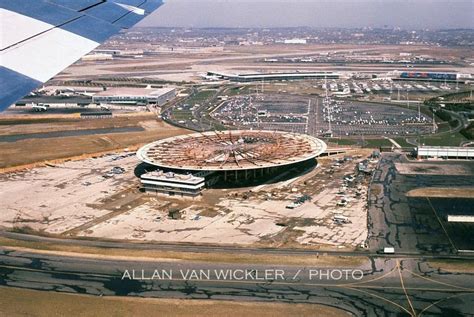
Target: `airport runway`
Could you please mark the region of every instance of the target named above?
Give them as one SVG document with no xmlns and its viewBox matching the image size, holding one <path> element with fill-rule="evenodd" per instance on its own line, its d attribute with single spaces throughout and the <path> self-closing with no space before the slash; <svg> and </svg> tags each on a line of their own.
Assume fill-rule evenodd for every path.
<svg viewBox="0 0 474 317">
<path fill-rule="evenodd" d="M 459 255 L 457 250 L 472 250 L 474 246 L 472 235 L 472 224 L 446 223 L 445 216 L 441 215 L 439 204 L 430 205 L 430 201 L 423 197 L 417 198 L 407 197 L 406 193 L 413 189 L 427 187 L 470 187 L 474 186 L 474 178 L 471 174 L 461 175 L 451 175 L 446 161 L 430 161 L 431 166 L 437 166 L 444 171 L 444 174 L 437 175 L 423 174 L 423 172 L 403 175 L 396 170 L 396 163 L 412 164 L 416 167 L 417 161 L 409 162 L 403 154 L 389 153 L 382 156 L 378 168 L 375 172 L 371 188 L 372 192 L 369 210 L 369 234 L 368 243 L 369 249 L 373 252 L 388 246 L 394 247 L 397 252 L 401 251 L 407 254 L 436 254 L 440 256 Z M 459 166 L 464 166 L 472 171 L 474 164 L 469 161 L 456 161 L 452 164 Z"/>
<path fill-rule="evenodd" d="M 474 276 L 467 274 L 459 274 L 441 273 L 430 268 L 423 259 L 412 259 L 396 258 L 371 260 L 371 266 L 353 270 L 345 275 L 340 268 L 317 268 L 290 266 L 253 265 L 171 261 L 154 262 L 134 261 L 124 261 L 45 255 L 16 251 L 10 251 L 0 248 L 0 285 L 40 290 L 86 294 L 101 296 L 133 296 L 167 298 L 223 299 L 245 301 L 275 301 L 295 303 L 317 303 L 333 306 L 350 312 L 357 316 L 418 316 L 422 315 L 465 316 L 472 314 L 471 304 L 474 299 Z M 224 270 L 233 273 L 224 277 L 214 270 Z M 239 270 L 247 271 L 246 275 L 241 275 Z"/>
</svg>

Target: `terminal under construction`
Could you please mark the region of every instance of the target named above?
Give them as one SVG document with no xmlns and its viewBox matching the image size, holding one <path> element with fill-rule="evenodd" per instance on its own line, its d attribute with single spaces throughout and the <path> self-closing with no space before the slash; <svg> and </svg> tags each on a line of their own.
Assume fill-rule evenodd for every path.
<svg viewBox="0 0 474 317">
<path fill-rule="evenodd" d="M 294 175 L 316 165 L 315 158 L 326 151 L 326 144 L 319 139 L 306 135 L 277 131 L 249 130 L 230 130 L 228 131 L 221 131 L 197 133 L 169 138 L 149 144 L 141 148 L 137 154 L 139 159 L 150 166 L 147 170 L 160 170 L 168 173 L 169 178 L 176 178 L 175 174 L 184 175 L 192 175 L 205 178 L 208 184 L 212 183 L 231 184 L 252 184 L 263 182 L 282 174 Z M 149 186 L 150 177 L 147 180 Z"/>
</svg>

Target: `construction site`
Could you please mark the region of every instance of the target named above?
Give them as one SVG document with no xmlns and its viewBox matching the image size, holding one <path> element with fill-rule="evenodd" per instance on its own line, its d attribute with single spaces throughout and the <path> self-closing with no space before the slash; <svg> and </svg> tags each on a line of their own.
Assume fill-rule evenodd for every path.
<svg viewBox="0 0 474 317">
<path fill-rule="evenodd" d="M 326 144 L 322 141 L 311 136 L 284 132 L 256 130 L 242 130 L 234 131 L 225 131 L 205 132 L 179 136 L 160 140 L 142 147 L 138 152 L 139 159 L 151 166 L 164 170 L 185 173 L 198 173 L 207 178 L 217 178 L 226 183 L 241 183 L 251 180 L 260 182 L 284 169 L 286 171 L 298 168 L 303 165 L 314 165 L 316 157 L 322 154 L 326 149 Z"/>
<path fill-rule="evenodd" d="M 279 174 L 256 186 L 229 188 L 205 188 L 198 198 L 186 199 L 175 196 L 141 192 L 140 180 L 135 175 L 138 162 L 134 152 L 118 152 L 93 158 L 48 165 L 27 170 L 1 174 L 0 189 L 4 194 L 2 201 L 3 212 L 0 218 L 0 226 L 19 232 L 38 232 L 68 237 L 88 237 L 132 240 L 278 246 L 339 247 L 355 248 L 363 244 L 367 236 L 367 188 L 370 178 L 369 174 L 357 171 L 358 163 L 365 161 L 374 168 L 376 160 L 368 159 L 370 150 L 356 150 L 344 155 L 319 158 L 317 166 L 300 173 L 293 170 L 282 179 Z M 27 200 L 23 194 L 28 193 Z"/>
</svg>

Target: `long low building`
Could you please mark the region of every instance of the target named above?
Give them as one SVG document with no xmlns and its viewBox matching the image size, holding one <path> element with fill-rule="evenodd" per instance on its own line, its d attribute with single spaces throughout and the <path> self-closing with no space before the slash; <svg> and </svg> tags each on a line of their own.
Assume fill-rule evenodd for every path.
<svg viewBox="0 0 474 317">
<path fill-rule="evenodd" d="M 310 79 L 340 79 L 340 74 L 332 72 L 304 72 L 282 73 L 271 73 L 249 74 L 230 74 L 210 71 L 206 74 L 209 76 L 214 76 L 223 79 L 239 82 L 269 81 L 295 80 Z"/>
<path fill-rule="evenodd" d="M 423 159 L 431 158 L 450 159 L 474 159 L 474 148 L 466 147 L 453 147 L 431 146 L 422 146 L 417 148 L 417 152 L 416 154 L 418 158 Z"/>
<path fill-rule="evenodd" d="M 474 215 L 448 215 L 447 218 L 448 222 L 452 222 L 467 223 L 474 223 Z"/>
<path fill-rule="evenodd" d="M 176 97 L 176 88 L 162 88 L 158 89 L 140 88 L 133 88 L 113 87 L 95 94 L 92 99 L 93 103 L 120 104 L 140 104 L 144 105 L 151 104 L 156 104 L 161 106 Z"/>
<path fill-rule="evenodd" d="M 465 83 L 467 81 L 472 80 L 472 76 L 469 74 L 452 73 L 442 72 L 423 72 L 411 71 L 409 72 L 394 72 L 397 76 L 392 79 L 397 80 L 422 81 L 453 82 Z"/>
</svg>

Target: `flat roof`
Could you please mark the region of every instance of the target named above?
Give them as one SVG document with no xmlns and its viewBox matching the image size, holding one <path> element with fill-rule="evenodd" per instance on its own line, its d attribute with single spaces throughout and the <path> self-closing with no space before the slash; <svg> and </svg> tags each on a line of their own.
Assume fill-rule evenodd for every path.
<svg viewBox="0 0 474 317">
<path fill-rule="evenodd" d="M 446 150 L 473 150 L 474 152 L 474 147 L 463 147 L 445 146 L 418 146 L 418 149 L 429 149 Z"/>
<path fill-rule="evenodd" d="M 94 97 L 99 96 L 155 96 L 159 96 L 175 90 L 175 88 L 157 88 L 159 89 L 154 88 L 148 89 L 150 88 L 141 88 L 119 87 L 111 87 L 104 91 L 101 91 L 94 95 Z"/>
<path fill-rule="evenodd" d="M 221 131 L 197 133 L 168 138 L 145 145 L 137 153 L 138 158 L 142 161 L 155 166 L 176 170 L 199 171 L 223 171 L 252 170 L 290 165 L 313 159 L 323 153 L 327 147 L 323 141 L 308 135 L 298 134 L 280 131 L 252 130 L 230 130 Z"/>
<path fill-rule="evenodd" d="M 170 172 L 156 171 L 152 171 L 154 172 L 149 172 L 140 176 L 142 180 L 150 180 L 177 183 L 191 184 L 195 185 L 200 183 L 205 182 L 205 178 L 201 177 L 197 177 L 191 174 L 179 174 Z"/>
<path fill-rule="evenodd" d="M 474 157 L 474 147 L 448 147 L 438 146 L 440 147 L 432 146 L 421 146 L 417 148 L 417 154 L 420 156 L 443 156 Z"/>
<path fill-rule="evenodd" d="M 217 72 L 209 71 L 208 74 L 219 76 L 226 78 L 233 79 L 258 79 L 273 78 L 277 78 L 282 79 L 287 78 L 292 79 L 290 78 L 313 77 L 318 77 L 329 76 L 327 77 L 336 76 L 340 76 L 340 73 L 330 72 L 292 72 L 270 73 L 260 73 L 238 74 L 232 74 Z"/>
</svg>

